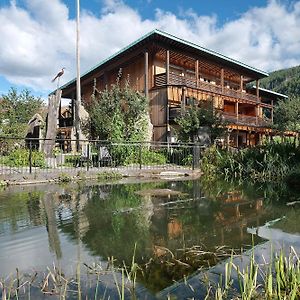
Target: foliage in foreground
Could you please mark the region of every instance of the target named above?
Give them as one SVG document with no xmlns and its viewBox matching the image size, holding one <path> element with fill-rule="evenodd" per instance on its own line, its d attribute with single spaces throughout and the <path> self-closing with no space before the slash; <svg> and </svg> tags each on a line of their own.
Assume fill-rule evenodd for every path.
<svg viewBox="0 0 300 300">
<path fill-rule="evenodd" d="M 225 265 L 225 271 L 224 282 L 221 281 L 216 287 L 210 284 L 209 285 L 208 293 L 205 300 L 211 299 L 220 300 L 226 299 L 247 300 L 255 299 L 284 300 L 292 300 L 299 299 L 300 295 L 300 260 L 296 252 L 292 246 L 290 253 L 287 257 L 281 250 L 279 255 L 275 256 L 274 262 L 271 261 L 262 266 L 256 263 L 254 257 L 254 253 L 252 252 L 250 263 L 246 268 L 242 270 L 234 264 L 232 259 L 227 263 Z M 237 273 L 238 288 L 233 287 L 234 279 L 233 273 Z"/>
<path fill-rule="evenodd" d="M 77 294 L 77 299 L 85 298 L 83 299 L 107 299 L 111 298 L 118 299 L 127 299 L 131 298 L 138 299 L 140 295 L 137 294 L 137 275 L 143 272 L 143 268 L 135 262 L 135 249 L 134 251 L 131 265 L 127 266 L 124 263 L 116 267 L 116 262 L 113 257 L 109 258 L 107 267 L 105 269 L 99 264 L 88 265 L 84 264 L 87 269 L 87 275 L 85 280 L 81 275 L 80 266 L 78 263 L 76 270 L 76 274 L 69 278 L 65 276 L 61 269 L 54 265 L 53 268 L 47 268 L 46 274 L 38 274 L 36 271 L 33 275 L 28 274 L 24 277 L 17 268 L 16 278 L 10 277 L 8 281 L 0 280 L 0 294 L 3 300 L 15 299 L 24 296 L 30 298 L 35 296 L 39 298 L 43 295 L 57 295 L 61 299 L 74 299 Z M 224 300 L 228 299 L 243 300 L 259 299 L 278 300 L 295 300 L 300 298 L 300 259 L 292 246 L 290 252 L 286 256 L 282 251 L 268 262 L 260 266 L 255 260 L 253 251 L 248 265 L 243 269 L 234 263 L 233 254 L 225 265 L 224 270 L 224 276 L 221 276 L 219 282 L 208 281 L 205 300 Z M 105 286 L 105 278 L 111 277 L 115 285 L 115 289 L 108 289 Z M 181 264 L 181 268 L 185 266 L 184 262 L 179 261 L 170 253 L 175 264 L 169 264 L 169 268 L 175 268 L 176 265 Z M 197 298 L 198 289 L 189 285 Z M 207 256 L 208 252 L 200 251 L 203 258 Z"/>
<path fill-rule="evenodd" d="M 225 129 L 225 124 L 221 116 L 213 107 L 213 103 L 204 101 L 203 100 L 200 107 L 194 105 L 188 109 L 179 117 L 174 120 L 178 123 L 179 127 L 177 134 L 178 134 L 178 139 L 183 142 L 196 142 L 200 127 L 205 127 L 209 128 L 211 140 L 214 141 L 218 137 L 223 136 Z"/>
<path fill-rule="evenodd" d="M 300 149 L 293 143 L 288 142 L 284 143 L 276 143 L 272 142 L 265 145 L 252 148 L 248 148 L 237 151 L 229 151 L 212 147 L 206 150 L 202 159 L 202 170 L 206 176 L 211 177 L 219 176 L 223 177 L 227 180 L 248 180 L 264 182 L 273 181 L 279 181 L 285 179 L 288 174 L 294 170 L 300 167 Z"/>
<path fill-rule="evenodd" d="M 122 87 L 120 80 L 122 75 L 120 72 L 116 84 L 100 92 L 94 93 L 92 103 L 90 107 L 88 107 L 90 118 L 89 124 L 84 125 L 86 133 L 91 134 L 93 138 L 108 141 L 108 147 L 110 151 L 118 160 L 121 164 L 132 152 L 132 147 L 126 145 L 110 147 L 109 145 L 114 142 L 134 142 L 147 140 L 148 125 L 147 112 L 148 105 L 147 100 L 143 95 L 131 89 L 128 80 L 125 83 Z"/>
<path fill-rule="evenodd" d="M 28 167 L 29 165 L 29 160 L 30 154 L 28 149 L 24 149 L 20 148 L 21 149 L 16 149 L 10 152 L 8 156 L 4 156 L 0 158 L 1 165 L 2 164 L 11 167 Z M 35 167 L 45 167 L 45 157 L 43 152 L 37 151 L 32 151 L 31 162 L 32 160 L 32 166 Z"/>
<path fill-rule="evenodd" d="M 35 113 L 40 113 L 43 109 L 43 102 L 41 98 L 31 95 L 30 91 L 25 89 L 19 93 L 15 88 L 11 88 L 6 95 L 2 95 L 2 98 L 0 102 L 0 109 L 1 113 L 0 118 L 0 130 L 1 136 L 13 137 L 20 136 L 25 137 L 27 130 L 27 125 L 28 121 L 32 118 Z M 9 152 L 14 147 L 15 141 L 6 139 L 8 140 L 0 140 L 0 151 L 5 154 Z"/>
</svg>

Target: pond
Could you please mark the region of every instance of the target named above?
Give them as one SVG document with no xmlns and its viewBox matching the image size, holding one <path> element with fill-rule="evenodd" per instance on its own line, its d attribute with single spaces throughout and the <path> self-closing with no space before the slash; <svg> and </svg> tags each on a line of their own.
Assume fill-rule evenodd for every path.
<svg viewBox="0 0 300 300">
<path fill-rule="evenodd" d="M 241 186 L 233 183 L 221 182 L 203 182 L 199 180 L 146 182 L 119 184 L 107 184 L 83 182 L 77 184 L 18 187 L 10 187 L 0 192 L 0 278 L 8 278 L 17 272 L 42 272 L 54 265 L 60 266 L 65 274 L 70 276 L 75 273 L 76 263 L 80 261 L 81 266 L 102 263 L 105 267 L 109 258 L 113 257 L 119 263 L 124 262 L 129 267 L 133 258 L 139 264 L 144 265 L 169 253 L 198 246 L 207 251 L 214 251 L 220 246 L 237 249 L 251 247 L 252 243 L 259 243 L 268 238 L 260 234 L 255 235 L 254 242 L 251 228 L 258 228 L 273 220 L 282 220 L 274 224 L 276 230 L 300 240 L 300 225 L 298 221 L 299 211 L 297 203 L 293 206 L 286 205 L 287 202 L 297 200 L 300 193 L 285 190 L 281 187 L 259 186 Z M 151 265 L 143 275 L 138 275 L 138 282 L 145 292 L 154 297 L 157 293 L 170 286 L 176 281 L 195 272 L 199 266 L 188 268 L 165 268 L 158 263 Z M 209 260 L 208 264 L 217 263 Z"/>
</svg>

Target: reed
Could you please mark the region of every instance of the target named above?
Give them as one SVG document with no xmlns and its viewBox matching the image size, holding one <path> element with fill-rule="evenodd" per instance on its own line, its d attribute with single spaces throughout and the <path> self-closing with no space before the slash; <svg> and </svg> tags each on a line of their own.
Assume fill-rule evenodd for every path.
<svg viewBox="0 0 300 300">
<path fill-rule="evenodd" d="M 42 299 L 44 295 L 52 296 L 56 299 L 117 299 L 121 300 L 126 299 L 137 299 L 135 293 L 137 274 L 143 267 L 138 265 L 135 260 L 135 249 L 130 267 L 128 267 L 124 264 L 118 267 L 114 258 L 110 257 L 108 266 L 105 268 L 98 264 L 90 266 L 83 264 L 86 266 L 88 273 L 94 275 L 92 283 L 87 283 L 87 279 L 79 275 L 78 269 L 73 277 L 67 278 L 58 267 L 47 268 L 47 272 L 41 276 L 36 272 L 27 278 L 17 270 L 16 275 L 8 280 L 0 280 L 0 296 L 1 300 L 21 299 Z M 229 259 L 225 265 L 224 274 L 217 285 L 207 281 L 207 293 L 204 300 L 223 300 L 227 299 L 246 300 L 256 299 L 279 300 L 293 300 L 300 299 L 300 260 L 298 255 L 292 246 L 287 256 L 282 250 L 271 261 L 262 265 L 256 263 L 253 250 L 251 255 L 249 264 L 243 269 L 234 263 L 235 251 L 231 252 Z M 114 279 L 116 291 L 112 297 L 111 290 L 105 289 L 101 296 L 99 286 L 104 283 L 103 277 L 109 275 Z M 187 249 L 187 251 L 203 255 L 208 255 L 196 247 Z M 172 253 L 168 253 L 172 258 L 173 263 L 182 264 Z M 191 290 L 195 293 L 197 299 L 197 289 L 190 286 Z M 220 254 L 225 250 L 219 249 Z M 35 289 L 35 293 L 31 292 Z M 40 293 L 36 293 L 38 289 Z"/>
<path fill-rule="evenodd" d="M 263 182 L 278 182 L 283 180 L 292 172 L 300 169 L 300 148 L 293 143 L 288 142 L 284 143 L 276 143 L 272 142 L 262 146 L 232 151 L 228 151 L 223 149 L 219 149 L 214 146 L 206 150 L 202 158 L 201 168 L 205 176 L 211 177 L 220 176 L 228 180 L 233 180 L 231 179 L 242 181 L 247 180 Z"/>
<path fill-rule="evenodd" d="M 235 265 L 232 259 L 225 265 L 225 284 L 222 284 L 222 278 L 216 288 L 210 284 L 208 285 L 207 294 L 205 300 L 212 299 L 218 300 L 233 299 L 249 300 L 253 299 L 284 300 L 295 300 L 300 298 L 300 261 L 295 249 L 291 246 L 290 252 L 287 256 L 281 251 L 274 259 L 262 266 L 258 265 L 255 260 L 253 252 L 252 253 L 249 265 L 244 270 L 240 270 L 239 266 Z M 239 289 L 233 287 L 232 269 L 236 270 Z"/>
</svg>

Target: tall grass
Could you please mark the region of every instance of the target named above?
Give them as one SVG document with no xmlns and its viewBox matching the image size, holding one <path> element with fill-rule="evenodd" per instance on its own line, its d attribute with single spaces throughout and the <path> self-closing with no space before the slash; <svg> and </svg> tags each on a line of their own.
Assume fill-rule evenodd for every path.
<svg viewBox="0 0 300 300">
<path fill-rule="evenodd" d="M 235 265 L 232 259 L 225 265 L 225 284 L 222 284 L 222 280 L 215 288 L 211 285 L 208 286 L 208 291 L 205 300 L 212 299 L 218 300 L 233 299 L 249 300 L 253 299 L 284 300 L 293 300 L 300 299 L 300 260 L 295 250 L 292 246 L 290 252 L 286 257 L 282 250 L 278 255 L 275 256 L 274 260 L 262 266 L 256 263 L 253 253 L 251 256 L 250 263 L 244 270 L 240 270 L 239 266 Z M 233 288 L 233 282 L 232 269 L 237 273 L 238 288 Z"/>
<path fill-rule="evenodd" d="M 56 299 L 117 299 L 121 300 L 126 299 L 138 299 L 135 294 L 137 274 L 139 267 L 135 261 L 135 253 L 133 255 L 131 266 L 116 267 L 114 257 L 110 258 L 108 267 L 104 269 L 101 265 L 87 266 L 87 278 L 78 276 L 78 270 L 73 278 L 66 278 L 59 268 L 55 267 L 51 268 L 47 268 L 47 271 L 42 277 L 36 273 L 26 278 L 17 270 L 16 276 L 6 281 L 0 281 L 0 297 L 2 300 L 19 299 L 42 299 L 45 295 L 52 296 Z M 292 246 L 289 254 L 285 255 L 282 251 L 272 259 L 269 263 L 261 264 L 256 263 L 253 250 L 250 258 L 250 262 L 243 269 L 234 263 L 234 251 L 230 256 L 229 261 L 225 264 L 224 275 L 220 277 L 220 281 L 217 285 L 211 282 L 207 282 L 207 291 L 205 300 L 213 299 L 218 300 L 232 299 L 241 300 L 262 299 L 275 300 L 293 300 L 300 299 L 300 260 L 294 248 Z M 99 288 L 102 283 L 102 286 L 109 273 L 112 277 L 115 285 L 115 293 L 111 294 L 112 290 L 106 288 L 101 294 Z M 197 289 L 192 288 L 197 299 Z M 89 276 L 94 275 L 93 280 Z M 87 279 L 91 280 L 87 283 Z"/>
<path fill-rule="evenodd" d="M 232 179 L 241 181 L 246 180 L 258 181 L 263 182 L 284 180 L 289 173 L 300 167 L 300 148 L 293 143 L 289 142 L 283 143 L 277 143 L 273 142 L 262 146 L 233 151 L 229 151 L 212 147 L 206 150 L 202 159 L 202 170 L 206 176 L 211 177 L 219 176 L 228 180 Z"/>
</svg>

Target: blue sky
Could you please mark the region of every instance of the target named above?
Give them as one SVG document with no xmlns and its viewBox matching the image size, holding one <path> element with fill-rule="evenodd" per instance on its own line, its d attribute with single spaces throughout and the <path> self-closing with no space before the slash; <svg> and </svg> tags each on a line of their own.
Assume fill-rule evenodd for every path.
<svg viewBox="0 0 300 300">
<path fill-rule="evenodd" d="M 180 12 L 188 9 L 192 9 L 202 15 L 217 15 L 220 23 L 222 23 L 240 16 L 241 13 L 245 12 L 251 8 L 257 6 L 264 6 L 268 2 L 265 0 L 214 0 L 215 1 L 209 0 L 206 1 L 202 0 L 173 0 L 169 1 L 157 0 L 132 0 L 123 2 L 139 11 L 143 18 L 153 18 L 156 9 L 158 8 L 163 10 L 172 12 L 177 15 L 180 15 Z M 106 1 L 100 0 L 80 0 L 81 9 L 85 9 L 96 14 L 100 12 L 104 5 L 102 4 Z M 64 0 L 63 2 L 68 6 L 71 19 L 75 17 L 76 9 L 76 5 L 75 7 L 76 0 Z M 1 0 L 1 6 L 8 5 L 10 4 L 11 0 Z M 24 0 L 17 1 L 20 7 L 25 7 Z"/>
<path fill-rule="evenodd" d="M 146 33 L 157 28 L 239 60 L 266 71 L 270 71 L 300 64 L 300 0 L 291 1 L 285 0 L 254 1 L 222 0 L 207 1 L 201 0 L 176 0 L 170 1 L 148 0 L 93 0 L 85 1 L 81 0 L 81 69 L 83 73 L 107 57 Z M 67 69 L 61 82 L 62 84 L 75 77 L 75 0 L 0 0 L 0 73 L 0 94 L 5 93 L 12 86 L 19 89 L 28 88 L 36 95 L 46 96 L 54 87 L 50 80 L 63 66 Z"/>
</svg>

